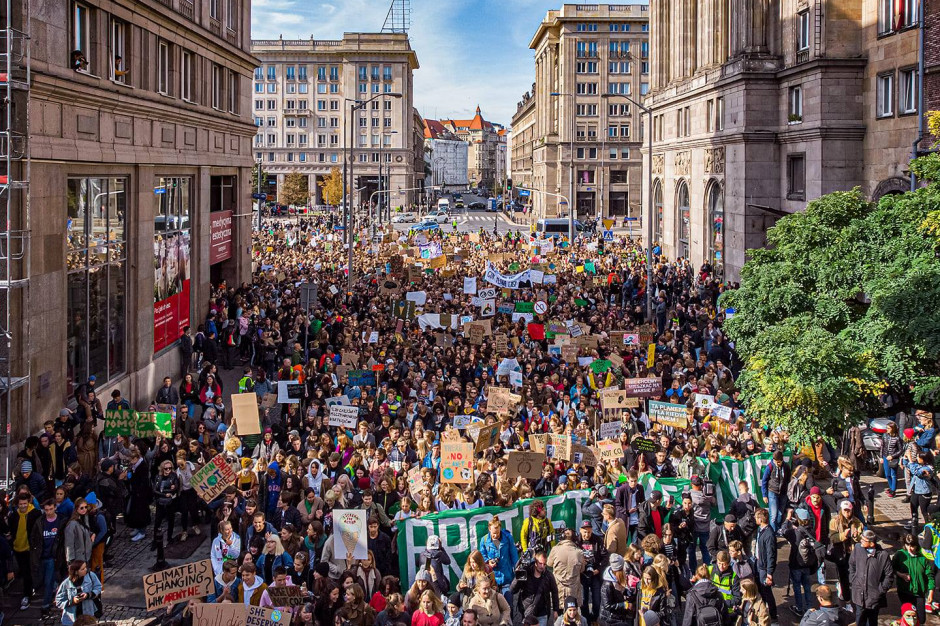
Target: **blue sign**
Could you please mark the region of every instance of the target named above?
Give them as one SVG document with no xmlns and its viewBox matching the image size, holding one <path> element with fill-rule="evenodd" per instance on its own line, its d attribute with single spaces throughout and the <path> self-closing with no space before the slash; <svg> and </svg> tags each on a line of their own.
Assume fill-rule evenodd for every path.
<svg viewBox="0 0 940 626">
<path fill-rule="evenodd" d="M 606 241 L 613 241 L 614 239 L 614 235 L 612 230 L 604 230 L 603 233 L 603 239 Z"/>
<path fill-rule="evenodd" d="M 158 188 L 154 188 L 154 191 L 155 195 L 161 195 L 166 193 L 166 188 L 164 187 L 156 187 Z"/>
<path fill-rule="evenodd" d="M 521 197 L 529 197 L 530 195 L 530 191 L 525 189 L 519 189 L 517 194 Z"/>
<path fill-rule="evenodd" d="M 357 386 L 361 387 L 366 386 L 375 386 L 375 373 L 370 370 L 350 370 L 348 373 L 348 381 L 351 386 Z"/>
<path fill-rule="evenodd" d="M 639 218 L 635 217 L 626 217 L 625 216 L 624 221 L 638 221 Z"/>
<path fill-rule="evenodd" d="M 264 193 L 253 193 L 251 197 L 256 200 L 266 200 L 268 196 Z"/>
</svg>

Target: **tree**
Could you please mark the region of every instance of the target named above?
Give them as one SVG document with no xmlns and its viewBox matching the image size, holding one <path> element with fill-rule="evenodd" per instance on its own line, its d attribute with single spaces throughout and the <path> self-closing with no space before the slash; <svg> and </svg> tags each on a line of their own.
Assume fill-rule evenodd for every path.
<svg viewBox="0 0 940 626">
<path fill-rule="evenodd" d="M 309 197 L 308 184 L 306 175 L 299 172 L 293 172 L 286 175 L 284 181 L 279 190 L 279 200 L 280 204 L 289 205 L 306 205 Z"/>
<path fill-rule="evenodd" d="M 768 231 L 768 248 L 753 251 L 742 272 L 740 288 L 722 295 L 721 305 L 736 311 L 725 327 L 745 365 L 738 382 L 749 415 L 770 426 L 784 426 L 799 443 L 824 436 L 834 440 L 842 431 L 883 410 L 877 395 L 890 392 L 900 401 L 891 411 L 936 406 L 940 379 L 940 240 L 928 231 L 928 216 L 940 209 L 940 184 L 935 181 L 917 191 L 883 197 L 877 205 L 868 203 L 858 190 L 830 194 L 810 203 L 805 212 L 786 216 Z"/>
<path fill-rule="evenodd" d="M 259 168 L 256 164 L 251 171 L 251 190 L 254 194 L 258 189 Z M 261 189 L 263 193 L 267 186 L 268 173 L 260 167 L 261 171 L 260 177 L 261 183 Z"/>
<path fill-rule="evenodd" d="M 324 200 L 328 205 L 337 206 L 342 202 L 343 196 L 343 184 L 342 175 L 339 169 L 334 167 L 328 176 L 319 181 L 319 185 L 322 190 Z"/>
</svg>

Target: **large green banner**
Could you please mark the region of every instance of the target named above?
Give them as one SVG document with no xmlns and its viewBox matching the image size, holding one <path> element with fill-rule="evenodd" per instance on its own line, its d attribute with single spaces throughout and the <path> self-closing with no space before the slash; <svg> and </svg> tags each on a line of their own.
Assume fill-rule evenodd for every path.
<svg viewBox="0 0 940 626">
<path fill-rule="evenodd" d="M 397 545 L 402 586 L 406 590 L 410 587 L 422 562 L 421 555 L 425 549 L 427 538 L 432 534 L 440 537 L 442 547 L 452 559 L 447 573 L 451 580 L 451 588 L 455 588 L 470 552 L 479 548 L 480 542 L 488 531 L 487 524 L 493 516 L 499 518 L 507 530 L 518 540 L 523 522 L 527 515 L 532 499 L 518 501 L 508 508 L 492 507 L 444 512 L 398 522 Z M 713 517 L 726 514 L 739 493 L 738 483 L 744 479 L 761 505 L 766 506 L 760 491 L 760 475 L 772 456 L 768 452 L 740 461 L 723 457 L 720 464 L 711 464 L 704 460 L 708 477 L 715 485 L 716 506 L 713 510 Z M 587 491 L 580 490 L 538 499 L 545 501 L 549 519 L 554 523 L 563 521 L 570 528 L 578 528 L 582 520 L 581 506 L 590 497 Z M 688 479 L 658 479 L 646 474 L 641 480 L 647 494 L 654 489 L 660 489 L 666 496 L 673 495 L 678 506 L 682 492 L 691 488 Z"/>
</svg>

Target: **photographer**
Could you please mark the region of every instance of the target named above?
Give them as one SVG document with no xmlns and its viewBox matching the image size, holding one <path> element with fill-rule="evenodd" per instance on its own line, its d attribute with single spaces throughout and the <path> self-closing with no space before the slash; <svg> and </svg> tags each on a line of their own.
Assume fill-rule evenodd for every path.
<svg viewBox="0 0 940 626">
<path fill-rule="evenodd" d="M 600 608 L 601 575 L 606 557 L 600 535 L 593 534 L 592 521 L 585 520 L 579 530 L 580 536 L 579 541 L 583 556 L 585 565 L 580 577 L 582 590 L 582 611 L 588 616 L 591 623 L 597 622 L 599 618 Z M 587 610 L 590 602 L 590 611 Z"/>
<path fill-rule="evenodd" d="M 604 485 L 599 485 L 591 490 L 589 499 L 582 505 L 582 516 L 586 519 L 590 520 L 593 533 L 598 536 L 603 536 L 604 532 L 603 508 L 605 504 L 614 502 L 609 496 L 608 486 Z"/>
<path fill-rule="evenodd" d="M 552 548 L 548 556 L 547 563 L 556 579 L 560 597 L 581 597 L 581 575 L 585 568 L 585 559 L 581 547 L 575 543 L 575 532 L 571 529 L 563 527 L 559 531 L 562 538 L 557 545 Z"/>
<path fill-rule="evenodd" d="M 546 626 L 549 621 L 554 622 L 557 618 L 559 610 L 558 588 L 553 574 L 547 570 L 547 558 L 544 551 L 538 550 L 534 553 L 534 561 L 526 567 L 524 572 L 517 571 L 510 590 L 518 597 L 518 604 L 525 618 L 534 618 L 538 620 L 539 626 Z"/>
<path fill-rule="evenodd" d="M 711 519 L 711 509 L 716 503 L 714 496 L 705 494 L 705 482 L 702 477 L 697 475 L 692 477 L 690 498 L 692 503 L 693 539 L 688 551 L 689 569 L 696 572 L 697 564 L 695 550 L 697 544 L 701 552 L 702 562 L 706 565 L 711 564 L 711 557 L 709 553 L 707 544 L 709 536 Z M 710 483 L 712 490 L 714 485 Z"/>
<path fill-rule="evenodd" d="M 553 533 L 551 521 L 547 519 L 547 513 L 544 502 L 536 499 L 530 506 L 529 515 L 523 523 L 520 536 L 520 542 L 523 553 L 531 549 L 545 551 L 551 547 L 550 538 Z"/>
</svg>

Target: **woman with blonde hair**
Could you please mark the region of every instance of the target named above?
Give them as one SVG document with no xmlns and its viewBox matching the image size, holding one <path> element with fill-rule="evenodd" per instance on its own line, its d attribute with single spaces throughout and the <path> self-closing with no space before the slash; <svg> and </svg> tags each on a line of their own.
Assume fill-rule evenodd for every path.
<svg viewBox="0 0 940 626">
<path fill-rule="evenodd" d="M 440 597 L 433 591 L 429 589 L 422 593 L 419 604 L 412 616 L 412 626 L 443 626 L 444 622 L 443 611 L 443 604 Z"/>
<path fill-rule="evenodd" d="M 667 597 L 669 591 L 664 577 L 659 569 L 653 566 L 644 568 L 639 585 L 639 612 L 652 611 L 659 615 L 661 624 L 668 623 Z"/>
<path fill-rule="evenodd" d="M 472 596 L 467 600 L 465 608 L 476 610 L 479 626 L 509 626 L 511 623 L 510 607 L 503 595 L 497 589 L 494 581 L 487 578 L 482 578 L 476 582 Z"/>
<path fill-rule="evenodd" d="M 756 583 L 750 579 L 744 579 L 740 581 L 740 588 L 742 596 L 741 613 L 744 618 L 744 626 L 770 626 L 771 622 L 770 612 L 768 607 L 760 595 Z"/>
<path fill-rule="evenodd" d="M 422 595 L 425 591 L 433 589 L 431 575 L 425 568 L 418 571 L 412 585 L 406 593 L 404 600 L 406 612 L 412 613 L 416 611 Z"/>
<path fill-rule="evenodd" d="M 473 550 L 469 555 L 463 569 L 463 572 L 457 586 L 458 591 L 463 594 L 468 596 L 473 593 L 478 582 L 484 578 L 490 579 L 495 585 L 495 576 L 487 567 L 482 554 L 479 550 Z"/>
<path fill-rule="evenodd" d="M 259 574 L 268 585 L 273 584 L 274 570 L 278 567 L 284 567 L 286 571 L 290 571 L 293 566 L 293 559 L 291 555 L 285 551 L 280 537 L 275 533 L 270 533 L 265 539 L 264 547 L 255 562 Z"/>
</svg>

